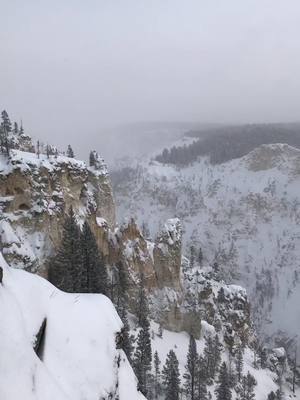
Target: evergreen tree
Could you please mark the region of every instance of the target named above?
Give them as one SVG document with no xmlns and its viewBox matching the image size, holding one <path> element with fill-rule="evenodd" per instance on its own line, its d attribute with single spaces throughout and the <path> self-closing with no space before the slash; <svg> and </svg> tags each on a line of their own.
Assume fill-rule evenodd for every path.
<svg viewBox="0 0 300 400">
<path fill-rule="evenodd" d="M 268 395 L 267 400 L 277 400 L 277 397 L 275 393 L 273 392 L 275 391 L 271 391 Z"/>
<path fill-rule="evenodd" d="M 267 367 L 267 363 L 268 357 L 267 349 L 264 347 L 260 347 L 259 350 L 259 355 L 261 368 L 263 369 Z"/>
<path fill-rule="evenodd" d="M 71 145 L 68 145 L 67 150 L 67 154 L 66 152 L 67 157 L 72 158 L 76 157 L 75 156 L 72 148 Z"/>
<path fill-rule="evenodd" d="M 80 291 L 88 293 L 99 293 L 106 294 L 108 291 L 108 279 L 107 272 L 103 257 L 99 252 L 95 237 L 93 233 L 90 228 L 89 224 L 85 220 L 80 237 L 81 263 L 81 286 Z"/>
<path fill-rule="evenodd" d="M 154 398 L 157 399 L 158 399 L 158 397 L 161 393 L 161 385 L 160 378 L 161 380 L 160 366 L 161 362 L 159 358 L 158 353 L 159 352 L 155 351 L 154 356 Z"/>
<path fill-rule="evenodd" d="M 2 120 L 1 125 L 7 133 L 8 135 L 12 130 L 12 125 L 9 117 L 7 112 L 4 109 L 1 114 Z"/>
<path fill-rule="evenodd" d="M 187 358 L 187 363 L 185 367 L 186 372 L 185 372 L 184 376 L 185 382 L 185 389 L 187 396 L 188 399 L 194 400 L 195 398 L 196 382 L 197 364 L 198 356 L 197 351 L 196 342 L 193 336 L 191 334 L 190 338 L 188 351 Z"/>
<path fill-rule="evenodd" d="M 193 267 L 195 263 L 196 253 L 196 251 L 194 245 L 191 245 L 190 248 L 190 263 L 191 267 Z"/>
<path fill-rule="evenodd" d="M 203 357 L 199 355 L 197 362 L 196 371 L 196 400 L 208 400 L 207 386 L 206 382 L 207 376 L 207 372 L 205 366 L 205 361 Z"/>
<path fill-rule="evenodd" d="M 22 122 L 21 121 L 20 131 L 19 129 L 19 133 L 20 137 L 22 135 L 24 135 L 24 130 Z"/>
<path fill-rule="evenodd" d="M 91 167 L 96 165 L 94 164 L 96 163 L 94 151 L 91 151 L 89 157 L 89 164 Z"/>
<path fill-rule="evenodd" d="M 127 269 L 122 261 L 119 261 L 116 266 L 116 270 L 117 278 L 115 285 L 117 288 L 116 303 L 117 311 L 121 307 L 125 306 L 127 309 L 128 297 L 128 290 L 129 286 L 128 281 L 128 273 Z"/>
<path fill-rule="evenodd" d="M 213 340 L 212 345 L 212 354 L 211 373 L 211 377 L 214 378 L 219 366 L 221 359 L 222 346 L 219 340 L 219 338 L 217 334 L 216 334 Z"/>
<path fill-rule="evenodd" d="M 255 378 L 248 372 L 247 376 L 243 376 L 242 381 L 242 385 L 241 389 L 240 400 L 254 400 L 255 398 L 254 388 L 257 383 L 256 382 Z"/>
<path fill-rule="evenodd" d="M 130 334 L 130 328 L 128 320 L 126 308 L 124 307 L 123 306 L 119 313 L 119 315 L 123 323 L 122 336 L 122 342 L 120 347 L 125 353 L 130 363 L 132 362 L 133 344 L 134 337 Z"/>
<path fill-rule="evenodd" d="M 18 135 L 19 134 L 19 130 L 17 122 L 14 122 L 13 134 L 16 135 Z"/>
<path fill-rule="evenodd" d="M 69 292 L 79 292 L 81 288 L 81 280 L 82 264 L 80 242 L 80 230 L 76 222 L 75 215 L 72 207 L 70 207 L 69 213 L 66 215 L 63 227 L 63 234 L 60 248 L 58 250 L 57 254 L 53 258 L 49 270 L 49 280 L 61 290 Z"/>
<path fill-rule="evenodd" d="M 224 303 L 226 300 L 225 292 L 223 287 L 221 287 L 218 292 L 218 294 L 217 299 L 219 303 Z"/>
<path fill-rule="evenodd" d="M 205 337 L 204 357 L 206 368 L 207 374 L 207 378 L 213 378 L 212 374 L 213 366 L 213 352 L 214 354 L 213 347 L 213 342 L 211 336 L 207 336 L 209 337 Z"/>
<path fill-rule="evenodd" d="M 201 246 L 199 249 L 198 256 L 198 262 L 201 267 L 203 260 L 203 254 Z"/>
<path fill-rule="evenodd" d="M 142 321 L 142 327 L 139 332 L 137 339 L 137 344 L 134 356 L 133 363 L 134 370 L 138 380 L 139 385 L 138 388 L 142 392 L 146 397 L 149 389 L 149 381 L 151 369 L 152 353 L 151 347 L 150 330 L 150 326 L 148 318 L 144 318 Z"/>
<path fill-rule="evenodd" d="M 236 360 L 236 365 L 237 377 L 239 383 L 241 380 L 243 368 L 243 350 L 242 346 L 239 346 L 237 351 Z"/>
<path fill-rule="evenodd" d="M 218 380 L 218 384 L 215 391 L 217 400 L 231 400 L 232 396 L 232 394 L 230 388 L 229 378 L 226 364 L 227 363 L 223 362 L 220 368 L 219 376 Z"/>
<path fill-rule="evenodd" d="M 4 109 L 1 114 L 2 120 L 0 128 L 1 128 L 0 134 L 1 144 L 1 150 L 5 152 L 8 157 L 10 153 L 10 148 L 9 133 L 12 131 L 11 124 L 9 117 L 6 111 Z"/>
<path fill-rule="evenodd" d="M 139 291 L 137 309 L 137 314 L 138 322 L 139 326 L 143 326 L 143 321 L 147 320 L 149 312 L 147 299 L 146 297 L 144 283 L 144 274 L 142 273 L 140 274 L 139 287 Z"/>
<path fill-rule="evenodd" d="M 175 352 L 171 349 L 167 356 L 166 362 L 162 372 L 163 382 L 165 390 L 166 395 L 165 400 L 179 400 L 180 385 L 180 381 L 179 364 Z"/>
</svg>

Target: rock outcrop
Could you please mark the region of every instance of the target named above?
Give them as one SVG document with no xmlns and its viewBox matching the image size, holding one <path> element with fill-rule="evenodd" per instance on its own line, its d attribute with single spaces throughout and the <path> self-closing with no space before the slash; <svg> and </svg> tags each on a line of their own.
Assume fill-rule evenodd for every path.
<svg viewBox="0 0 300 400">
<path fill-rule="evenodd" d="M 1 155 L 0 164 L 0 206 L 1 210 L 0 233 L 1 237 L 0 246 L 5 257 L 13 266 L 26 269 L 47 276 L 46 263 L 47 258 L 61 243 L 62 226 L 65 214 L 72 204 L 80 222 L 85 218 L 89 219 L 95 227 L 97 218 L 105 218 L 112 228 L 115 224 L 115 210 L 111 187 L 105 165 L 101 168 L 87 167 L 85 163 L 71 158 L 51 155 L 47 158 L 46 156 L 12 150 L 9 158 Z"/>
<path fill-rule="evenodd" d="M 215 326 L 224 325 L 227 318 L 228 335 L 247 336 L 251 328 L 247 312 L 248 302 L 245 294 L 228 287 L 224 289 L 230 292 L 230 304 L 232 308 L 230 315 L 224 314 L 217 300 L 218 291 L 223 285 L 212 279 L 210 270 L 200 272 L 191 266 L 188 260 L 182 257 L 182 228 L 179 218 L 170 219 L 165 223 L 154 241 L 146 240 L 133 219 L 118 227 L 115 222 L 115 207 L 109 177 L 104 163 L 97 154 L 93 153 L 93 166 L 88 168 L 84 162 L 58 155 L 45 155 L 12 150 L 9 159 L 1 155 L 0 174 L 0 203 L 1 209 L 0 232 L 0 247 L 6 259 L 12 266 L 25 269 L 46 277 L 49 258 L 60 244 L 65 212 L 72 206 L 80 224 L 87 218 L 95 235 L 99 248 L 104 256 L 109 267 L 114 268 L 121 260 L 128 270 L 130 279 L 130 306 L 134 313 L 136 304 L 140 279 L 143 274 L 150 305 L 152 318 L 167 328 L 175 331 L 192 330 L 195 336 L 199 336 L 201 328 L 201 318 Z"/>
</svg>

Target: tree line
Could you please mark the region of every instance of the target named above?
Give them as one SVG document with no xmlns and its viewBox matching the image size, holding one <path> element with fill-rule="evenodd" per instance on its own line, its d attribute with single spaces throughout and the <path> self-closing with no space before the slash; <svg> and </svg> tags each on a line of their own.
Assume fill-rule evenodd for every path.
<svg viewBox="0 0 300 400">
<path fill-rule="evenodd" d="M 211 164 L 219 164 L 233 159 L 242 157 L 262 144 L 281 143 L 286 143 L 300 149 L 300 124 L 253 124 L 248 125 L 219 128 L 204 133 L 202 132 L 193 132 L 189 135 L 196 137 L 200 135 L 200 139 L 188 145 L 180 146 L 174 146 L 170 149 L 166 148 L 160 154 L 156 156 L 155 160 L 161 163 L 168 164 L 173 164 L 179 166 L 186 166 L 196 161 L 201 156 L 209 156 Z"/>
</svg>

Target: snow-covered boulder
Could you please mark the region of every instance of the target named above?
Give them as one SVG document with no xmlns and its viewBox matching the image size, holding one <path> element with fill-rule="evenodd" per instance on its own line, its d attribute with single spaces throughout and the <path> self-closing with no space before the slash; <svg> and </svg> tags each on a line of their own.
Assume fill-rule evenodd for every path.
<svg viewBox="0 0 300 400">
<path fill-rule="evenodd" d="M 8 267 L 0 253 L 0 266 L 3 272 L 3 279 L 0 285 L 0 400 L 15 400 L 21 396 L 22 400 L 40 399 L 45 400 L 96 400 L 100 399 L 139 400 L 145 399 L 137 390 L 137 382 L 131 367 L 123 351 L 116 349 L 116 333 L 120 331 L 122 324 L 110 300 L 103 295 L 71 294 L 61 292 L 44 279 L 30 273 Z"/>
</svg>

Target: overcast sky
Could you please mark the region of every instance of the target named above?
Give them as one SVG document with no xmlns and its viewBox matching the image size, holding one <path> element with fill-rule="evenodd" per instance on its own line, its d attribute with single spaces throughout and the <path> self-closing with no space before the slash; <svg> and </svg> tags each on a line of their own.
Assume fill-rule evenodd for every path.
<svg viewBox="0 0 300 400">
<path fill-rule="evenodd" d="M 60 144 L 74 142 L 78 148 L 100 145 L 109 126 L 128 122 L 145 120 L 221 122 L 299 121 L 300 83 L 300 0 L 294 0 L 68 0 L 0 0 L 1 17 L 0 30 L 0 107 L 6 109 L 16 119 L 22 118 L 25 126 L 34 136 Z"/>
</svg>

